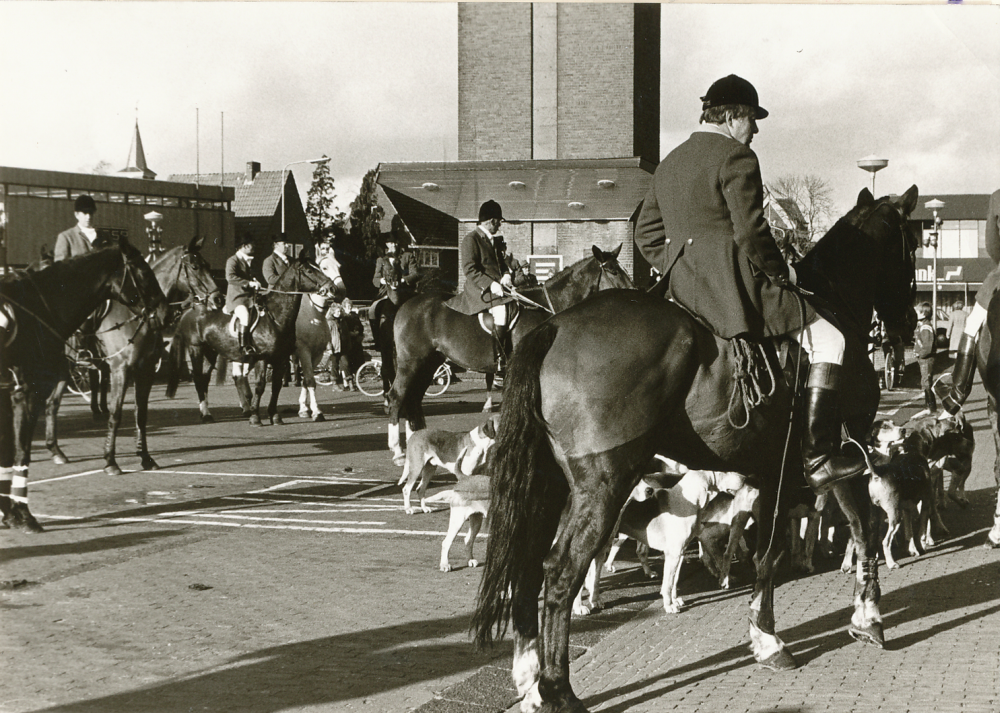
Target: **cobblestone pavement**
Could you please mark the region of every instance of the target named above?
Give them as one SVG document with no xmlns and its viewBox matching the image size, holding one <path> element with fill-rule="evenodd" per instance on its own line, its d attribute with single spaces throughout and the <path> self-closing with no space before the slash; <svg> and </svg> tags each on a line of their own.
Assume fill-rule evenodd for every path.
<svg viewBox="0 0 1000 713">
<path fill-rule="evenodd" d="M 154 388 L 149 445 L 162 470 L 107 477 L 100 456 L 103 433 L 80 400 L 66 398 L 60 431 L 71 465 L 52 466 L 39 439 L 31 475 L 31 507 L 48 530 L 39 536 L 0 531 L 0 663 L 0 712 L 235 711 L 500 711 L 513 704 L 507 642 L 489 655 L 474 652 L 467 633 L 480 573 L 465 566 L 445 575 L 436 569 L 447 512 L 406 516 L 385 445 L 385 420 L 378 402 L 356 394 L 322 393 L 329 421 L 319 424 L 289 416 L 284 427 L 251 428 L 238 414 L 231 387 L 212 389 L 216 424 L 200 425 L 190 385 L 172 402 Z M 969 405 L 978 443 L 969 510 L 948 509 L 945 519 L 955 536 L 919 559 L 901 558 L 902 569 L 882 577 L 888 648 L 880 652 L 851 642 L 845 633 L 853 581 L 824 565 L 827 571 L 782 584 L 777 593 L 779 631 L 799 658 L 800 670 L 780 675 L 756 670 L 746 647 L 746 589 L 716 592 L 697 566 L 686 566 L 680 589 L 693 605 L 680 615 L 665 617 L 657 604 L 657 585 L 642 581 L 634 564 L 610 578 L 606 611 L 574 621 L 572 681 L 591 710 L 997 710 L 1000 556 L 980 548 L 992 509 L 992 447 L 981 390 Z M 428 403 L 430 426 L 464 431 L 481 422 L 482 382 L 466 381 Z M 885 401 L 888 409 L 902 405 L 897 420 L 919 408 L 919 393 L 897 390 Z M 131 428 L 122 428 L 119 462 L 126 471 L 138 466 L 130 445 Z M 289 405 L 297 394 L 289 389 L 281 401 Z"/>
</svg>

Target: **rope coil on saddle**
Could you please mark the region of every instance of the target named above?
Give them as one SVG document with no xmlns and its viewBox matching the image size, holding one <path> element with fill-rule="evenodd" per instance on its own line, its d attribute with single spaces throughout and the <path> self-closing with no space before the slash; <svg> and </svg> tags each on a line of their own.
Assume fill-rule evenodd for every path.
<svg viewBox="0 0 1000 713">
<path fill-rule="evenodd" d="M 727 412 L 728 423 L 735 429 L 740 430 L 749 426 L 751 410 L 759 405 L 768 403 L 776 388 L 776 376 L 762 344 L 736 336 L 730 343 L 734 361 L 734 383 Z M 742 404 L 745 414 L 745 420 L 741 425 L 734 422 L 734 413 L 737 400 Z M 762 386 L 765 372 L 770 385 L 768 390 L 765 394 Z"/>
</svg>

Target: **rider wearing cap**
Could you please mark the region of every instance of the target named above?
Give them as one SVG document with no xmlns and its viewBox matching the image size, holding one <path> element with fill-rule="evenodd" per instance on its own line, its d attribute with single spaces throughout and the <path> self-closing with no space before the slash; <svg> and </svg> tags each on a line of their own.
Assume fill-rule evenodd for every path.
<svg viewBox="0 0 1000 713">
<path fill-rule="evenodd" d="M 494 354 L 499 372 L 504 370 L 506 357 L 507 315 L 506 304 L 513 300 L 504 292 L 513 286 L 510 270 L 505 260 L 505 244 L 499 230 L 504 221 L 501 207 L 495 200 L 487 200 L 479 209 L 477 228 L 464 237 L 460 252 L 465 280 L 463 293 L 457 298 L 449 302 L 449 306 L 465 314 L 474 315 L 489 309 L 494 321 Z"/>
<path fill-rule="evenodd" d="M 721 339 L 745 336 L 755 339 L 784 335 L 793 337 L 808 351 L 811 365 L 806 384 L 805 412 L 806 424 L 801 450 L 807 481 L 819 493 L 834 483 L 862 473 L 867 465 L 859 449 L 841 453 L 841 421 L 837 398 L 846 343 L 841 332 L 806 303 L 804 327 L 798 299 L 788 287 L 796 282 L 795 270 L 785 262 L 764 216 L 762 179 L 757 156 L 750 146 L 759 120 L 768 116 L 750 82 L 732 74 L 713 83 L 704 97 L 699 128 L 659 164 L 638 218 L 635 242 L 651 266 L 663 274 L 668 296 L 691 312 Z"/>
<path fill-rule="evenodd" d="M 287 241 L 284 233 L 280 233 L 272 236 L 273 246 L 272 253 L 265 258 L 261 266 L 262 274 L 266 284 L 270 288 L 274 288 L 278 280 L 289 265 L 289 259 L 287 255 Z"/>
<path fill-rule="evenodd" d="M 99 239 L 97 231 L 93 224 L 97 208 L 94 199 L 89 195 L 83 194 L 76 198 L 74 205 L 74 215 L 78 224 L 58 234 L 54 249 L 54 261 L 61 261 L 73 257 L 85 254 L 104 246 L 104 241 Z"/>
<path fill-rule="evenodd" d="M 226 304 L 224 312 L 228 314 L 234 314 L 237 322 L 237 338 L 240 350 L 245 358 L 257 353 L 251 342 L 250 308 L 253 303 L 255 290 L 262 287 L 253 275 L 251 268 L 254 252 L 253 238 L 248 235 L 242 238 L 235 254 L 228 259 L 225 266 L 225 273 L 227 284 Z"/>
</svg>

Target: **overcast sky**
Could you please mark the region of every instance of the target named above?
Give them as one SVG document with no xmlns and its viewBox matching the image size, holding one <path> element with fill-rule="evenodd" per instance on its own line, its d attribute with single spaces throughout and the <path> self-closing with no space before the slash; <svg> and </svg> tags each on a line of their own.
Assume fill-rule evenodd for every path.
<svg viewBox="0 0 1000 713">
<path fill-rule="evenodd" d="M 278 170 L 290 162 L 329 154 L 340 202 L 346 207 L 366 171 L 381 162 L 455 160 L 457 156 L 457 6 L 450 3 L 0 2 L 0 98 L 0 165 L 85 172 L 105 160 L 116 170 L 125 166 L 137 114 L 149 167 L 160 175 L 201 172 L 242 171 L 247 161 L 258 160 L 264 170 Z M 1000 188 L 1000 5 L 823 6 L 670 4 L 662 7 L 661 154 L 683 141 L 696 125 L 702 95 L 714 79 L 734 72 L 756 84 L 762 105 L 771 112 L 754 143 L 766 181 L 788 173 L 815 174 L 828 180 L 841 213 L 871 179 L 855 163 L 873 153 L 890 161 L 876 179 L 877 193 L 900 192 L 916 182 L 925 198 L 934 193 L 986 193 Z M 310 169 L 299 167 L 295 177 L 304 191 Z M 224 112 L 224 143 L 219 139 Z M 200 126 L 196 143 L 196 108 Z"/>
</svg>

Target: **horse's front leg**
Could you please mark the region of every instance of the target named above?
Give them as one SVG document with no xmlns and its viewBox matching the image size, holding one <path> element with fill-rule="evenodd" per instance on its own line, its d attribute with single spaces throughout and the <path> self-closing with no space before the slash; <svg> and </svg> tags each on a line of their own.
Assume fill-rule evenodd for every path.
<svg viewBox="0 0 1000 713">
<path fill-rule="evenodd" d="M 272 425 L 285 425 L 278 409 L 278 401 L 280 392 L 283 386 L 285 374 L 288 370 L 288 355 L 275 360 L 271 370 L 271 391 L 267 411 L 269 420 Z M 267 366 L 261 366 L 260 376 L 256 392 L 257 404 L 261 398 L 266 387 Z"/>
<path fill-rule="evenodd" d="M 487 394 L 487 398 L 482 410 L 483 413 L 491 413 L 493 410 L 493 388 L 496 374 L 490 373 L 485 374 L 485 379 Z"/>
<path fill-rule="evenodd" d="M 235 386 L 244 416 L 249 416 L 249 422 L 253 427 L 262 425 L 258 410 L 259 402 L 259 394 L 255 400 L 249 381 L 249 364 L 233 361 L 232 370 Z M 263 387 L 261 383 L 261 392 Z"/>
<path fill-rule="evenodd" d="M 786 539 L 784 535 L 788 525 L 787 506 L 776 510 L 777 488 L 767 484 L 760 491 L 758 498 L 761 516 L 758 529 L 757 549 L 754 559 L 756 567 L 756 579 L 750 605 L 750 629 L 751 647 L 755 660 L 764 667 L 773 670 L 789 670 L 798 667 L 795 659 L 784 643 L 776 634 L 774 611 L 774 578 L 778 564 L 786 549 Z"/>
<path fill-rule="evenodd" d="M 40 533 L 44 530 L 31 513 L 28 504 L 28 468 L 30 461 L 31 442 L 41 406 L 50 392 L 40 393 L 36 388 L 31 390 L 21 387 L 14 389 L 10 396 L 10 409 L 12 417 L 7 421 L 14 427 L 0 441 L 12 436 L 13 448 L 13 458 L 6 453 L 2 457 L 11 461 L 10 467 L 0 469 L 0 496 L 6 491 L 6 497 L 0 497 L 0 504 L 7 499 L 7 507 L 4 512 L 2 521 L 4 525 L 30 533 Z M 52 383 L 50 389 L 56 386 Z M 10 450 L 8 445 L 4 450 Z"/>
<path fill-rule="evenodd" d="M 140 459 L 143 470 L 156 470 L 160 468 L 149 453 L 147 443 L 147 428 L 149 399 L 155 375 L 155 364 L 150 364 L 143 368 L 136 374 L 134 386 L 135 400 L 136 440 L 136 451 Z"/>
<path fill-rule="evenodd" d="M 214 423 L 214 418 L 210 411 L 207 400 L 207 394 L 211 376 L 212 365 L 210 362 L 207 372 L 204 368 L 205 358 L 201 349 L 193 349 L 189 351 L 192 380 L 195 387 L 199 403 L 200 418 L 202 423 Z"/>
<path fill-rule="evenodd" d="M 121 422 L 123 406 L 128 380 L 128 364 L 123 364 L 111 370 L 111 408 L 108 415 L 108 425 L 104 449 L 104 453 L 106 464 L 104 470 L 108 475 L 121 475 L 122 471 L 116 461 L 116 441 L 118 429 Z"/>
<path fill-rule="evenodd" d="M 851 539 L 858 558 L 857 581 L 860 586 L 854 602 L 854 610 L 848 632 L 856 640 L 882 648 L 885 644 L 882 619 L 878 605 L 881 594 L 878 575 L 879 525 L 881 519 L 878 510 L 867 497 L 867 488 L 864 479 L 857 478 L 835 485 L 832 491 L 851 528 Z M 868 513 L 862 513 L 859 503 L 863 503 Z M 887 546 L 887 558 L 892 556 Z"/>
<path fill-rule="evenodd" d="M 58 413 L 67 385 L 67 381 L 60 381 L 55 386 L 46 401 L 45 419 L 46 429 L 46 446 L 52 456 L 52 462 L 57 465 L 66 465 L 69 461 L 58 445 Z"/>
<path fill-rule="evenodd" d="M 302 373 L 302 390 L 299 401 L 300 405 L 298 416 L 305 418 L 309 416 L 311 410 L 312 420 L 316 422 L 325 421 L 325 417 L 318 403 L 316 392 L 317 383 L 315 377 L 314 356 L 304 349 L 299 358 L 299 362 Z M 334 369 L 331 368 L 331 374 L 335 374 Z"/>
</svg>

